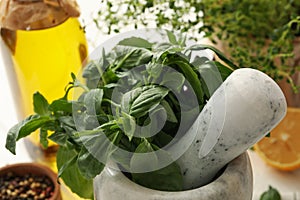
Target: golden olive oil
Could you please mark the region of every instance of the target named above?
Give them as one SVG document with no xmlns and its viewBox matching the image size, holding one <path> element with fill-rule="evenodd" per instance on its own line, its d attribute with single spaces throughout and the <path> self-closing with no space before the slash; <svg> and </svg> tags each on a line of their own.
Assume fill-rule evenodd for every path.
<svg viewBox="0 0 300 200">
<path fill-rule="evenodd" d="M 33 94 L 38 91 L 45 96 L 49 103 L 53 100 L 64 96 L 65 91 L 64 90 L 65 87 L 71 79 L 70 72 L 78 73 L 87 54 L 87 45 L 84 32 L 77 18 L 70 18 L 63 23 L 57 26 L 39 30 L 32 30 L 28 31 L 24 30 L 11 31 L 7 30 L 2 30 L 2 37 L 11 51 L 14 68 L 15 76 L 17 80 L 19 88 L 20 96 L 18 100 L 19 107 L 22 109 L 21 118 L 33 114 Z M 49 148 L 39 156 L 51 159 L 53 153 L 54 156 L 57 148 L 50 142 Z M 34 133 L 31 141 L 37 144 L 39 143 L 39 135 Z M 34 149 L 36 152 L 38 149 Z"/>
<path fill-rule="evenodd" d="M 11 52 L 12 58 L 14 64 L 13 69 L 16 80 L 11 81 L 18 81 L 18 87 L 20 94 L 17 104 L 22 110 L 20 118 L 33 114 L 33 101 L 32 97 L 34 93 L 38 91 L 45 96 L 47 100 L 51 101 L 58 98 L 63 97 L 65 87 L 71 79 L 70 72 L 78 73 L 87 54 L 87 44 L 84 32 L 77 18 L 70 18 L 63 23 L 57 26 L 49 28 L 37 30 L 32 30 L 28 31 L 24 30 L 18 30 L 14 31 L 3 29 L 1 31 L 1 35 L 6 44 L 9 48 Z M 38 157 L 45 157 L 51 160 L 56 151 L 57 147 L 50 143 L 49 149 L 43 151 Z M 38 133 L 33 135 L 32 142 L 39 144 L 39 138 Z M 32 147 L 33 154 L 39 150 L 35 147 Z"/>
<path fill-rule="evenodd" d="M 24 116 L 23 117 L 33 113 L 33 105 L 32 94 L 38 91 L 51 101 L 64 95 L 64 88 L 71 79 L 70 73 L 72 72 L 77 73 L 82 65 L 83 60 L 86 58 L 87 52 L 87 46 L 84 33 L 77 19 L 75 18 L 70 18 L 62 24 L 54 27 L 40 30 L 30 30 L 32 31 L 21 30 L 13 31 L 15 35 L 15 46 L 11 49 L 13 57 L 14 67 L 21 94 L 23 111 Z"/>
<path fill-rule="evenodd" d="M 36 30 L 18 30 L 14 31 L 5 29 L 1 29 L 1 37 L 11 52 L 13 64 L 13 70 L 6 70 L 12 72 L 15 79 L 10 81 L 17 81 L 19 91 L 12 91 L 20 93 L 17 99 L 18 108 L 22 109 L 19 119 L 34 113 L 33 104 L 33 94 L 38 91 L 51 103 L 54 99 L 63 97 L 65 93 L 64 88 L 71 80 L 71 72 L 77 74 L 80 70 L 84 61 L 87 56 L 87 44 L 84 32 L 77 18 L 70 18 L 56 26 L 48 28 Z M 27 139 L 26 144 L 27 150 L 35 161 L 44 163 L 56 171 L 56 153 L 58 146 L 50 141 L 48 149 L 43 149 L 39 143 L 39 131 L 37 131 Z M 62 194 L 65 199 L 76 199 L 67 188 Z"/>
</svg>

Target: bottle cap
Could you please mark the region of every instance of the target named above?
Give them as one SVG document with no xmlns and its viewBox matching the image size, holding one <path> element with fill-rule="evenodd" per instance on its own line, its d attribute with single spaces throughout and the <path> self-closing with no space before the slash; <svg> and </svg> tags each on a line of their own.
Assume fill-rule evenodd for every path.
<svg viewBox="0 0 300 200">
<path fill-rule="evenodd" d="M 0 27 L 12 30 L 32 30 L 43 29 L 55 26 L 62 23 L 67 19 L 71 17 L 79 17 L 80 13 L 78 5 L 75 0 L 0 0 Z"/>
</svg>

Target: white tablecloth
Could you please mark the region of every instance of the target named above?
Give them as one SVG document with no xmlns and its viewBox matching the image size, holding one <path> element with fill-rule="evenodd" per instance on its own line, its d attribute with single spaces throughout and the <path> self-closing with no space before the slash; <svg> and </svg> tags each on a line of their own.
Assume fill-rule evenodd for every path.
<svg viewBox="0 0 300 200">
<path fill-rule="evenodd" d="M 253 152 L 249 151 L 252 164 L 254 179 L 254 199 L 259 199 L 259 195 L 264 191 L 267 190 L 269 185 L 271 185 L 279 190 L 283 197 L 283 200 L 300 200 L 300 170 L 292 172 L 282 172 L 268 166 Z M 7 78 L 3 62 L 0 56 L 0 84 L 1 88 L 0 93 L 0 167 L 11 163 L 30 162 L 31 160 L 22 142 L 17 143 L 17 155 L 15 156 L 9 153 L 4 147 L 5 143 L 6 134 L 9 128 L 17 122 L 16 111 L 13 101 L 11 90 Z M 92 13 L 98 7 L 97 0 L 78 0 L 82 11 L 81 17 L 85 20 L 85 23 L 90 24 L 92 23 L 91 19 Z M 112 36 L 104 36 L 99 33 L 96 28 L 92 26 L 88 26 L 87 30 L 87 36 L 91 50 L 102 42 Z"/>
</svg>

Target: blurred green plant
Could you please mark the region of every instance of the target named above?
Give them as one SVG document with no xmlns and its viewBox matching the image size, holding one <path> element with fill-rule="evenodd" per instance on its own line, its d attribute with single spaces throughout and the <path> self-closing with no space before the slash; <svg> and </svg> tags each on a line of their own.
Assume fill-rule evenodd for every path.
<svg viewBox="0 0 300 200">
<path fill-rule="evenodd" d="M 294 62 L 295 54 L 294 50 L 295 46 L 295 39 L 300 37 L 300 1 L 294 0 L 221 0 L 202 0 L 204 16 L 203 19 L 204 25 L 201 29 L 205 32 L 205 36 L 209 38 L 215 43 L 220 42 L 226 47 L 233 61 L 241 66 L 255 68 L 260 70 L 268 74 L 276 80 L 287 78 L 296 92 L 297 89 L 290 77 L 299 69 L 299 63 Z"/>
<path fill-rule="evenodd" d="M 94 20 L 98 28 L 104 33 L 109 34 L 115 32 L 119 32 L 129 28 L 142 28 L 146 27 L 153 28 L 157 27 L 175 30 L 180 30 L 183 32 L 187 32 L 191 33 L 192 31 L 200 33 L 200 28 L 203 24 L 201 21 L 203 14 L 201 0 L 192 0 L 188 1 L 176 0 L 100 0 L 100 10 L 98 11 L 98 15 Z"/>
<path fill-rule="evenodd" d="M 247 67 L 258 69 L 266 73 L 276 80 L 287 78 L 296 92 L 297 88 L 290 77 L 300 68 L 290 61 L 295 57 L 294 52 L 294 40 L 300 36 L 300 1 L 296 0 L 192 0 L 188 1 L 176 0 L 143 0 L 139 1 L 135 0 L 100 0 L 101 8 L 98 13 L 98 17 L 94 20 L 100 30 L 105 33 L 121 32 L 125 30 L 147 27 L 153 28 L 156 27 L 187 33 L 191 38 L 198 39 L 206 36 L 214 42 L 220 41 L 228 47 L 227 51 L 231 58 L 237 65 Z"/>
</svg>

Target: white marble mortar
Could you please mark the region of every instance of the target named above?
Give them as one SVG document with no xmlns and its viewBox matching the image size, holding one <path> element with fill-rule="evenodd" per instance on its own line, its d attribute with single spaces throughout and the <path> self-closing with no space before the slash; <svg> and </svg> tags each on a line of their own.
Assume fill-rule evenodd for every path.
<svg viewBox="0 0 300 200">
<path fill-rule="evenodd" d="M 96 200 L 206 200 L 210 199 L 217 200 L 251 200 L 253 191 L 253 181 L 251 164 L 247 153 L 244 153 L 229 163 L 224 171 L 217 179 L 206 185 L 192 190 L 173 192 L 169 192 L 154 190 L 138 185 L 127 178 L 122 172 L 110 169 L 106 167 L 103 172 L 94 179 L 94 191 Z"/>
</svg>

